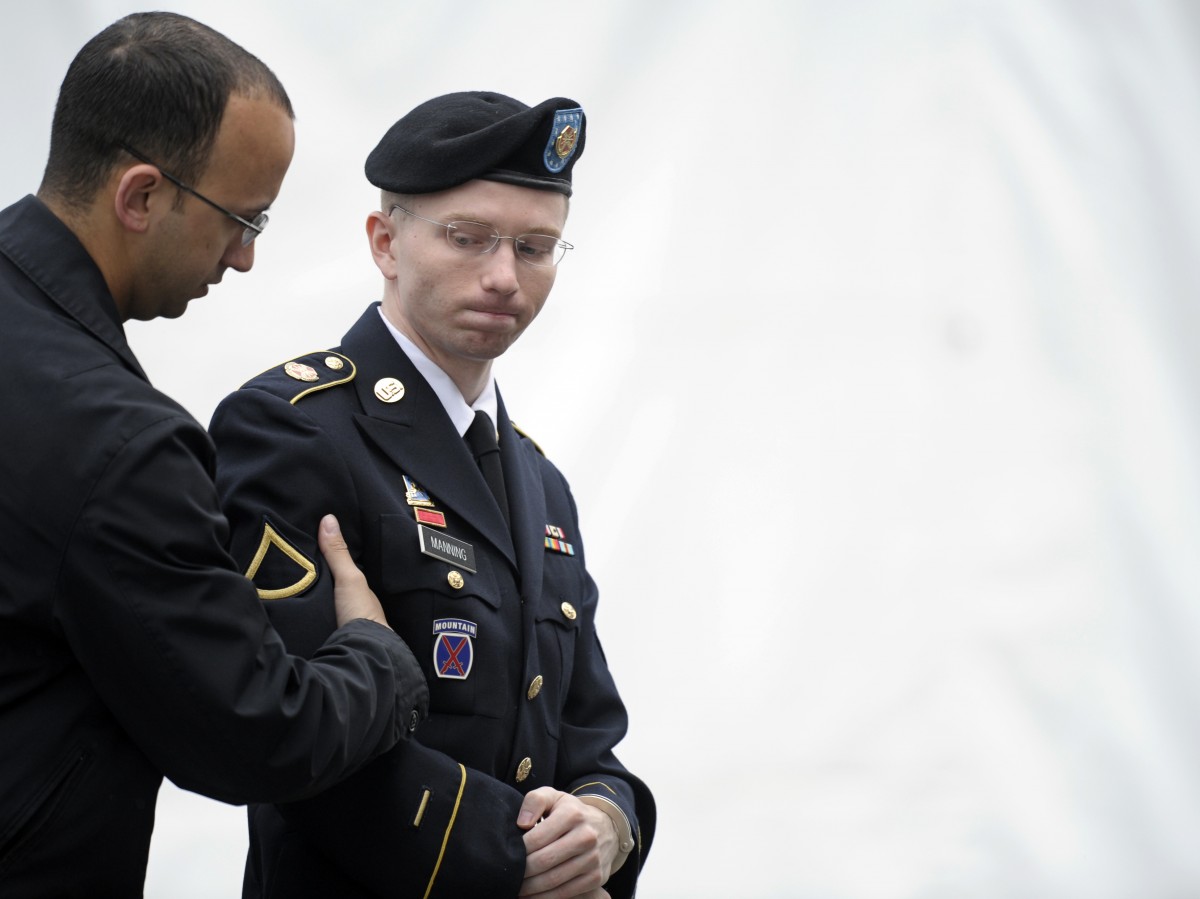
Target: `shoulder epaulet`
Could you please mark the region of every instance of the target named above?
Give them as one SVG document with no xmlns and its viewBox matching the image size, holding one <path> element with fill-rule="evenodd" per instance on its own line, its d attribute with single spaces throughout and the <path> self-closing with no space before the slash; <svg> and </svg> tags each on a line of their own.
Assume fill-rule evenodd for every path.
<svg viewBox="0 0 1200 899">
<path fill-rule="evenodd" d="M 539 454 L 545 456 L 546 454 L 540 445 L 514 422 L 509 421 L 515 431 L 522 437 L 530 441 Z"/>
<path fill-rule="evenodd" d="M 325 350 L 302 355 L 269 369 L 247 382 L 243 387 L 262 389 L 288 400 L 292 404 L 316 392 L 349 383 L 356 377 L 356 367 L 351 359 L 337 352 Z"/>
</svg>

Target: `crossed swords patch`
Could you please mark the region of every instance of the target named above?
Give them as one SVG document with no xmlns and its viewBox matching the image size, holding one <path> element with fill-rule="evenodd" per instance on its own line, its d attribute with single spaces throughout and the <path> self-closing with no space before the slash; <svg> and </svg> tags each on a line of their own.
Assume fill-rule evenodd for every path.
<svg viewBox="0 0 1200 899">
<path fill-rule="evenodd" d="M 454 618 L 444 618 L 433 621 L 433 632 L 436 637 L 434 645 L 434 670 L 439 678 L 458 679 L 467 679 L 473 662 L 473 638 L 477 637 L 477 624 L 466 620 Z"/>
</svg>

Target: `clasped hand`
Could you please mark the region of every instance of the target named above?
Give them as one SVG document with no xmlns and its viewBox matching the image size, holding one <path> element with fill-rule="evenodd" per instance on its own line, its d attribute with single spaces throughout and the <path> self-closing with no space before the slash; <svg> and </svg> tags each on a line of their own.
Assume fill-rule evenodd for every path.
<svg viewBox="0 0 1200 899">
<path fill-rule="evenodd" d="M 523 837 L 527 853 L 525 878 L 519 896 L 531 899 L 570 899 L 577 896 L 586 899 L 608 899 L 608 893 L 601 887 L 609 878 L 619 847 L 615 825 L 607 814 L 569 794 L 543 786 L 525 796 L 516 824 L 526 832 Z"/>
</svg>

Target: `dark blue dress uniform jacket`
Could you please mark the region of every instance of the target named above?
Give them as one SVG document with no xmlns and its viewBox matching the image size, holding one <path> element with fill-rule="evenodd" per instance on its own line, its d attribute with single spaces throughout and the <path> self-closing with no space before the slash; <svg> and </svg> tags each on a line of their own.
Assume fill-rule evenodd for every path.
<svg viewBox="0 0 1200 899">
<path fill-rule="evenodd" d="M 0 358 L 4 367 L 0 413 L 6 432 L 0 458 L 0 897 L 141 896 L 157 792 L 164 773 L 181 786 L 230 802 L 286 800 L 317 790 L 389 748 L 408 727 L 413 698 L 396 689 L 398 677 L 424 687 L 414 659 L 396 635 L 370 621 L 353 622 L 315 650 L 315 665 L 286 654 L 254 591 L 225 549 L 227 530 L 213 482 L 213 448 L 203 428 L 177 404 L 151 387 L 124 338 L 117 309 L 100 272 L 74 235 L 39 201 L 31 196 L 0 213 Z M 355 697 L 344 691 L 351 680 L 359 685 Z"/>
<path fill-rule="evenodd" d="M 653 834 L 655 811 L 650 791 L 618 762 L 612 750 L 626 732 L 627 718 L 595 633 L 597 588 L 586 570 L 575 505 L 564 477 L 512 424 L 500 404 L 498 430 L 512 521 L 511 535 L 472 457 L 437 397 L 387 330 L 376 305 L 369 307 L 336 351 L 317 352 L 292 362 L 310 367 L 313 381 L 296 380 L 279 366 L 247 384 L 220 405 L 210 429 L 218 450 L 218 484 L 232 529 L 232 549 L 258 585 L 272 619 L 293 651 L 307 652 L 319 645 L 331 626 L 321 578 L 309 588 L 310 569 L 320 565 L 311 536 L 319 513 L 333 511 L 393 625 L 424 667 L 431 689 L 430 716 L 409 740 L 337 788 L 302 804 L 252 809 L 246 895 L 424 897 L 515 896 L 524 874 L 524 846 L 515 823 L 523 793 L 540 786 L 605 797 L 624 810 L 638 844 L 606 888 L 615 897 L 630 896 Z M 470 546 L 474 565 L 424 554 L 405 475 L 445 518 L 445 528 L 426 524 L 426 538 L 447 536 Z M 467 622 L 474 635 L 452 663 L 434 632 L 435 621 Z M 375 395 L 376 383 L 388 377 L 403 383 L 403 398 L 388 404 Z M 547 524 L 569 545 L 547 546 Z M 467 677 L 439 677 L 435 668 Z"/>
</svg>

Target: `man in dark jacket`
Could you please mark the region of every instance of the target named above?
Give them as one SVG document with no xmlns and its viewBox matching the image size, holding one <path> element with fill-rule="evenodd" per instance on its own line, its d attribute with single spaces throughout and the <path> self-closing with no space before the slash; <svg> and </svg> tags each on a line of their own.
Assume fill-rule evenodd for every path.
<svg viewBox="0 0 1200 899">
<path fill-rule="evenodd" d="M 205 431 L 185 410 L 150 385 L 124 337 L 124 320 L 179 315 L 229 268 L 246 271 L 293 152 L 291 107 L 282 86 L 261 62 L 213 30 L 180 16 L 153 12 L 124 18 L 90 41 L 74 59 L 60 92 L 45 178 L 38 192 L 0 212 L 0 354 L 6 369 L 0 416 L 9 432 L 0 462 L 0 896 L 141 896 L 158 787 L 164 774 L 183 787 L 234 803 L 296 799 L 326 787 L 394 745 L 422 715 L 428 698 L 421 671 L 354 567 L 333 519 L 321 523 L 320 545 L 339 581 L 328 611 L 338 625 L 307 661 L 289 654 L 226 549 L 228 533 L 213 483 L 213 450 Z"/>
<path fill-rule="evenodd" d="M 597 588 L 587 571 L 574 500 L 562 474 L 509 420 L 492 375 L 492 362 L 512 345 L 543 307 L 568 244 L 562 239 L 574 166 L 584 147 L 586 121 L 579 104 L 559 97 L 531 107 L 500 94 L 474 92 L 442 96 L 420 105 L 393 126 L 367 161 L 367 179 L 382 191 L 382 206 L 367 218 L 370 249 L 384 278 L 382 304 L 371 304 L 336 349 L 291 360 L 250 382 L 220 405 L 210 429 L 218 450 L 218 484 L 232 528 L 232 547 L 292 651 L 304 653 L 318 645 L 331 626 L 321 585 L 308 579 L 317 555 L 309 532 L 323 508 L 338 513 L 351 547 L 392 622 L 422 663 L 431 689 L 430 718 L 405 742 L 335 789 L 303 803 L 253 808 L 246 895 L 420 897 L 631 896 L 654 834 L 655 806 L 649 790 L 613 755 L 628 720 L 596 635 Z"/>
</svg>

